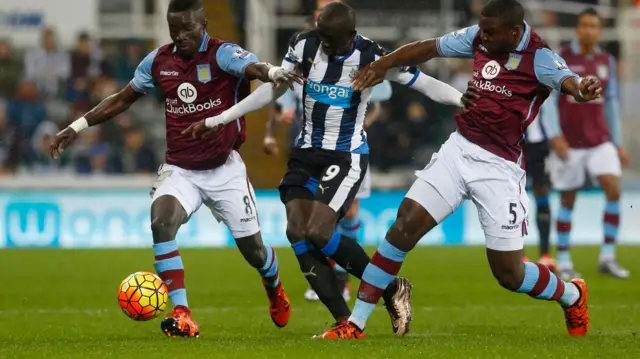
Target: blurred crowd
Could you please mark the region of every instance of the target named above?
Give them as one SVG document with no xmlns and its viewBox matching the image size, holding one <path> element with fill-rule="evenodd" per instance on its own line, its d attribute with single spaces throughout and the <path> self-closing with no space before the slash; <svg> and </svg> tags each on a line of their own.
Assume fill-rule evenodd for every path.
<svg viewBox="0 0 640 359">
<path fill-rule="evenodd" d="M 146 54 L 147 44 L 131 40 L 117 46 L 117 50 L 110 53 L 87 34 L 79 34 L 72 49 L 60 48 L 54 28 L 45 28 L 38 47 L 17 51 L 8 39 L 0 39 L 0 174 L 23 173 L 46 173 L 67 172 L 85 174 L 108 173 L 154 173 L 164 154 L 164 107 L 160 101 L 160 94 L 143 98 L 128 111 L 109 122 L 82 132 L 77 143 L 64 152 L 56 163 L 48 157 L 48 145 L 53 135 L 130 81 L 135 68 Z M 392 172 L 404 169 L 409 171 L 428 162 L 431 155 L 455 128 L 452 108 L 436 104 L 415 91 L 393 83 L 393 100 L 382 104 L 381 115 L 368 130 L 370 145 L 372 149 L 371 165 L 377 172 Z M 435 60 L 422 71 L 447 82 L 461 91 L 465 90 L 472 73 L 470 61 L 455 61 Z M 476 23 L 483 0 L 451 0 L 456 9 L 465 9 L 458 18 L 456 26 L 461 27 Z M 278 12 L 282 14 L 309 15 L 315 10 L 316 0 L 277 0 Z M 536 26 L 572 26 L 574 19 L 549 12 L 541 11 L 526 16 Z M 383 8 L 390 6 L 387 0 L 348 0 L 358 11 L 384 13 Z M 278 53 L 284 53 L 293 29 L 278 32 Z M 389 48 L 396 48 L 409 41 L 403 40 L 395 43 L 382 43 Z M 416 3 L 438 6 L 441 1 Z M 543 0 L 530 0 L 538 4 Z"/>
<path fill-rule="evenodd" d="M 76 144 L 63 153 L 59 161 L 55 162 L 48 157 L 48 145 L 55 134 L 74 120 L 83 115 L 101 100 L 117 91 L 130 80 L 134 70 L 146 53 L 143 45 L 133 40 L 126 43 L 123 51 L 108 57 L 86 32 L 79 35 L 72 49 L 64 49 L 59 46 L 55 28 L 45 28 L 42 33 L 40 46 L 22 51 L 13 48 L 10 39 L 0 39 L 0 174 L 28 173 L 43 174 L 61 172 L 73 172 L 83 174 L 110 173 L 150 173 L 156 171 L 159 157 L 158 148 L 162 151 L 164 147 L 155 145 L 156 140 L 161 143 L 164 132 L 161 126 L 148 126 L 155 122 L 163 123 L 163 107 L 158 105 L 158 98 L 151 96 L 114 121 L 82 132 Z"/>
</svg>

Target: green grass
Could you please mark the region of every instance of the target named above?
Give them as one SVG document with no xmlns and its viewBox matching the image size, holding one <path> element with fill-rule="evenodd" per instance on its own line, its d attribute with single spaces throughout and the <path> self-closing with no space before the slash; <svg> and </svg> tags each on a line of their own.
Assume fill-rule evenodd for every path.
<svg viewBox="0 0 640 359">
<path fill-rule="evenodd" d="M 331 318 L 321 304 L 305 302 L 301 297 L 306 286 L 290 249 L 279 249 L 281 273 L 292 304 L 293 311 L 290 324 L 285 329 L 277 329 L 268 317 L 267 301 L 256 272 L 247 266 L 236 249 L 202 249 L 181 251 L 186 265 L 188 295 L 193 312 L 201 327 L 201 338 L 194 340 L 165 338 L 160 332 L 158 319 L 147 322 L 134 322 L 120 313 L 116 298 L 118 284 L 127 275 L 138 270 L 153 270 L 150 250 L 0 250 L 0 279 L 2 283 L 0 298 L 0 358 L 324 358 L 552 358 L 640 358 L 640 340 L 637 335 L 640 327 L 640 247 L 619 248 L 619 258 L 636 276 L 624 282 L 596 274 L 597 248 L 575 248 L 573 253 L 577 268 L 590 283 L 591 331 L 586 338 L 571 338 L 566 332 L 561 309 L 554 303 L 533 300 L 525 295 L 511 293 L 499 287 L 491 276 L 482 248 L 420 248 L 411 253 L 401 273 L 414 282 L 414 320 L 411 333 L 407 337 L 399 339 L 392 336 L 387 316 L 381 307 L 376 310 L 367 327 L 367 339 L 360 341 L 317 341 L 309 338 L 323 331 L 331 324 Z"/>
</svg>

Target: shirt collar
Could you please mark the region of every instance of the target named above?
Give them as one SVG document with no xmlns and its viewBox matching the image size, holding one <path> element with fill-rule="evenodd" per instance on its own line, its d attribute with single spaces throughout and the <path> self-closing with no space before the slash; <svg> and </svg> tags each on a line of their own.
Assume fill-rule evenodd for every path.
<svg viewBox="0 0 640 359">
<path fill-rule="evenodd" d="M 210 37 L 206 31 L 204 34 L 199 48 L 199 52 L 206 52 L 208 48 L 208 44 L 210 39 Z M 177 50 L 175 46 L 174 45 L 173 52 L 175 53 Z"/>
<path fill-rule="evenodd" d="M 571 43 L 571 49 L 573 53 L 578 55 L 582 53 L 579 45 L 577 39 L 573 39 Z M 597 54 L 601 52 L 602 51 L 599 45 L 594 48 L 594 53 Z"/>
<path fill-rule="evenodd" d="M 516 48 L 516 51 L 523 51 L 528 45 L 530 41 L 531 35 L 531 28 L 525 20 L 524 23 L 524 32 L 521 40 Z"/>
</svg>

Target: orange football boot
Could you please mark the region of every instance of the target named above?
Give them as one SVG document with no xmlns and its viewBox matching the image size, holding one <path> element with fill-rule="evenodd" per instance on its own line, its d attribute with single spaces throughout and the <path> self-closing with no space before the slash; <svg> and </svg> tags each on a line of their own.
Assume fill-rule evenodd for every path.
<svg viewBox="0 0 640 359">
<path fill-rule="evenodd" d="M 364 339 L 365 335 L 364 331 L 360 329 L 354 324 L 348 321 L 342 321 L 336 323 L 333 328 L 330 329 L 321 335 L 317 335 L 312 338 L 319 339 Z"/>
<path fill-rule="evenodd" d="M 280 328 L 285 327 L 288 323 L 290 315 L 290 303 L 282 284 L 281 279 L 275 288 L 271 288 L 267 286 L 265 281 L 263 279 L 263 284 L 270 302 L 270 315 L 275 325 Z"/>
<path fill-rule="evenodd" d="M 199 338 L 199 327 L 195 321 L 191 316 L 190 310 L 186 307 L 178 305 L 174 308 L 161 323 L 161 329 L 169 337 L 192 337 Z"/>
<path fill-rule="evenodd" d="M 575 279 L 570 282 L 578 287 L 581 295 L 578 301 L 573 305 L 569 307 L 563 307 L 567 327 L 568 331 L 571 336 L 585 336 L 589 328 L 589 316 L 587 304 L 588 291 L 586 283 L 583 279 Z"/>
</svg>

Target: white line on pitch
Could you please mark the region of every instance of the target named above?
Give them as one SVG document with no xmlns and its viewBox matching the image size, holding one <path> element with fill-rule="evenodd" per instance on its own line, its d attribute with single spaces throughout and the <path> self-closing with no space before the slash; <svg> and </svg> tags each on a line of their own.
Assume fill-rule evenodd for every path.
<svg viewBox="0 0 640 359">
<path fill-rule="evenodd" d="M 504 311 L 535 310 L 548 308 L 554 304 L 550 303 L 547 305 L 543 304 L 533 305 L 502 305 L 482 306 L 478 305 L 462 306 L 413 306 L 413 311 L 480 311 L 497 310 Z M 98 316 L 118 311 L 117 307 L 113 308 L 90 308 L 86 309 L 70 308 L 53 308 L 31 309 L 33 308 L 0 310 L 0 315 L 16 315 L 39 314 L 67 314 L 72 315 L 77 314 Z M 220 307 L 209 306 L 207 307 L 197 307 L 191 309 L 195 313 L 211 313 L 241 311 L 263 311 L 269 308 L 266 306 L 228 307 L 230 306 Z M 635 309 L 640 308 L 640 304 L 616 304 L 612 305 L 590 305 L 590 309 Z M 320 304 L 317 306 L 293 307 L 292 310 L 296 312 L 303 312 L 307 311 L 314 312 L 327 310 Z M 383 307 L 377 307 L 376 310 L 383 310 Z"/>
</svg>

